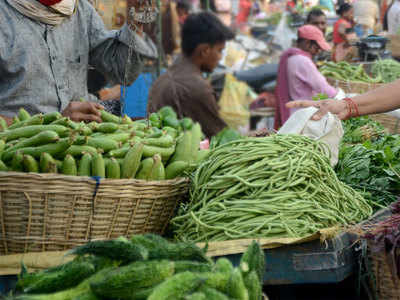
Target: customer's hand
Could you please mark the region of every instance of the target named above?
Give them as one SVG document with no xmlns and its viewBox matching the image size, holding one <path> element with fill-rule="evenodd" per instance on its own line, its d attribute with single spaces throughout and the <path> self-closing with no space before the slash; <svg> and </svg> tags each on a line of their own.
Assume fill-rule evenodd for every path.
<svg viewBox="0 0 400 300">
<path fill-rule="evenodd" d="M 326 113 L 330 112 L 338 116 L 339 119 L 343 120 L 348 117 L 348 111 L 346 102 L 343 100 L 337 101 L 339 100 L 323 100 L 319 101 L 305 100 L 301 100 L 297 101 L 291 101 L 286 104 L 286 108 L 300 108 L 315 107 L 319 109 L 312 118 L 314 120 L 320 120 Z"/>
<path fill-rule="evenodd" d="M 102 110 L 105 108 L 103 106 L 97 103 L 91 102 L 87 102 L 71 101 L 64 111 L 63 110 L 62 115 L 68 117 L 72 120 L 78 122 L 83 121 L 88 122 L 93 121 L 98 122 L 102 122 L 101 118 L 101 114 L 100 110 Z"/>
</svg>

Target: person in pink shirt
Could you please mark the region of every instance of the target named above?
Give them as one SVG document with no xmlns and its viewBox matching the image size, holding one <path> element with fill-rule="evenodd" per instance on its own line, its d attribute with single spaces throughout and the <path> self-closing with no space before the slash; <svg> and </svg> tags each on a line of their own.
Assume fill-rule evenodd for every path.
<svg viewBox="0 0 400 300">
<path fill-rule="evenodd" d="M 321 50 L 328 51 L 332 48 L 326 41 L 320 29 L 312 25 L 306 25 L 299 28 L 298 33 L 297 47 L 289 49 L 282 54 L 279 65 L 276 92 L 276 98 L 275 129 L 279 129 L 286 121 L 295 110 L 286 107 L 286 103 L 293 100 L 298 100 L 309 99 L 319 94 L 325 94 L 330 98 L 335 97 L 338 91 L 329 84 L 324 76 L 319 71 L 313 61 L 313 59 Z"/>
</svg>

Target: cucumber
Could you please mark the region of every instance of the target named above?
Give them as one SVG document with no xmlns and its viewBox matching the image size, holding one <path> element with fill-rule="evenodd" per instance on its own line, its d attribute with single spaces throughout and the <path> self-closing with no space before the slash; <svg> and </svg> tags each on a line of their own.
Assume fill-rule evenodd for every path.
<svg viewBox="0 0 400 300">
<path fill-rule="evenodd" d="M 130 124 L 128 125 L 134 124 L 133 120 L 128 116 L 125 114 L 122 119 L 122 124 Z"/>
<path fill-rule="evenodd" d="M 5 149 L 6 144 L 4 140 L 0 140 L 0 158 Z"/>
<path fill-rule="evenodd" d="M 97 132 L 108 133 L 113 133 L 119 129 L 119 128 L 118 124 L 109 122 L 105 122 L 98 125 L 96 129 Z"/>
<path fill-rule="evenodd" d="M 167 134 L 169 135 L 174 139 L 176 139 L 178 135 L 178 131 L 175 129 L 171 127 L 165 126 L 167 127 L 163 127 L 163 131 Z"/>
<path fill-rule="evenodd" d="M 53 113 L 48 113 L 43 116 L 43 124 L 47 125 L 61 118 L 63 118 L 62 117 L 61 113 L 57 112 L 51 112 Z"/>
<path fill-rule="evenodd" d="M 119 143 L 114 140 L 104 137 L 96 137 L 94 138 L 89 138 L 87 142 L 88 146 L 90 146 L 97 149 L 101 149 L 105 152 L 110 152 L 108 151 L 114 150 L 119 148 Z"/>
<path fill-rule="evenodd" d="M 249 297 L 249 300 L 261 300 L 262 298 L 262 286 L 259 279 L 256 271 L 251 271 L 250 273 L 244 276 L 244 282 L 245 286 L 247 289 Z"/>
<path fill-rule="evenodd" d="M 168 126 L 174 128 L 178 130 L 180 126 L 180 124 L 177 118 L 173 116 L 166 116 L 163 120 L 163 124 L 164 126 Z"/>
<path fill-rule="evenodd" d="M 121 177 L 124 178 L 134 178 L 139 168 L 143 152 L 143 144 L 141 143 L 135 143 L 130 149 L 127 153 L 124 159 L 121 172 Z"/>
<path fill-rule="evenodd" d="M 177 118 L 177 114 L 176 113 L 171 106 L 163 106 L 158 112 L 159 116 L 160 114 L 161 119 L 165 119 L 167 116 L 171 116 L 175 118 Z"/>
<path fill-rule="evenodd" d="M 216 272 L 220 272 L 230 274 L 233 272 L 234 268 L 231 262 L 231 261 L 226 258 L 219 258 L 216 262 L 214 267 L 214 271 Z"/>
<path fill-rule="evenodd" d="M 76 135 L 76 137 L 74 134 L 73 138 L 74 142 L 73 141 L 73 145 L 82 146 L 82 145 L 86 145 L 89 139 L 89 137 L 87 136 Z"/>
<path fill-rule="evenodd" d="M 26 293 L 51 293 L 67 289 L 75 286 L 96 272 L 93 264 L 86 261 L 75 260 L 59 267 L 53 271 L 47 271 L 47 270 L 36 273 L 26 275 L 26 277 L 19 280 L 17 284 L 17 289 L 25 292 Z"/>
<path fill-rule="evenodd" d="M 159 154 L 162 158 L 163 161 L 168 160 L 175 151 L 175 147 L 174 146 L 167 148 L 158 147 L 154 146 L 144 145 L 143 150 L 143 156 L 147 158 L 148 157 L 152 157 L 157 154 Z"/>
<path fill-rule="evenodd" d="M 195 123 L 192 128 L 191 131 L 192 134 L 191 147 L 190 153 L 191 157 L 190 162 L 197 162 L 198 158 L 198 154 L 201 140 L 203 133 L 202 135 L 201 127 L 199 123 Z"/>
<path fill-rule="evenodd" d="M 60 136 L 70 131 L 67 127 L 59 125 L 30 125 L 32 126 L 28 126 L 11 130 L 9 130 L 0 133 L 0 139 L 4 139 L 7 141 L 9 141 L 21 138 L 28 138 L 33 136 L 41 132 L 46 130 L 55 132 Z"/>
<path fill-rule="evenodd" d="M 160 129 L 162 127 L 162 123 L 158 114 L 156 113 L 151 113 L 149 117 L 149 119 L 151 126 L 156 127 Z"/>
<path fill-rule="evenodd" d="M 15 150 L 3 152 L 3 158 L 4 160 L 8 160 L 13 156 L 16 151 L 20 151 L 23 154 L 28 154 L 36 158 L 40 158 L 41 154 L 44 152 L 46 152 L 54 156 L 60 153 L 63 153 L 70 146 L 71 142 L 69 139 L 59 141 L 55 143 L 47 144 L 36 147 L 26 147 Z"/>
<path fill-rule="evenodd" d="M 245 286 L 242 275 L 242 274 L 240 270 L 241 269 L 235 268 L 230 277 L 229 280 L 226 292 L 232 298 L 239 300 L 248 300 L 249 298 L 248 292 Z"/>
<path fill-rule="evenodd" d="M 107 156 L 109 157 L 120 158 L 124 158 L 128 152 L 131 148 L 132 147 L 125 147 L 118 149 L 108 152 Z"/>
<path fill-rule="evenodd" d="M 149 253 L 147 249 L 143 246 L 130 243 L 128 240 L 119 238 L 118 239 L 102 241 L 94 241 L 78 247 L 70 251 L 70 254 L 79 255 L 81 256 L 90 254 L 93 255 L 106 257 L 110 259 L 118 261 L 122 261 L 126 263 L 137 261 L 147 260 Z"/>
<path fill-rule="evenodd" d="M 19 118 L 17 117 L 19 116 L 14 116 L 12 120 L 12 122 L 10 126 L 14 125 L 20 122 Z"/>
<path fill-rule="evenodd" d="M 43 116 L 41 113 L 30 118 L 11 125 L 8 129 L 11 130 L 28 126 L 33 125 L 39 125 L 43 124 Z"/>
<path fill-rule="evenodd" d="M 153 158 L 147 158 L 141 161 L 139 169 L 135 177 L 137 179 L 145 180 L 149 180 L 152 169 L 154 162 Z"/>
<path fill-rule="evenodd" d="M 253 241 L 250 245 L 246 251 L 242 256 L 240 263 L 240 268 L 242 272 L 242 273 L 246 274 L 252 271 L 256 272 L 259 278 L 260 282 L 263 282 L 264 278 L 265 268 L 265 255 L 259 244 L 255 241 Z"/>
<path fill-rule="evenodd" d="M 157 154 L 153 157 L 154 163 L 152 167 L 149 178 L 150 181 L 156 181 L 165 180 L 165 171 L 161 156 L 158 154 Z"/>
<path fill-rule="evenodd" d="M 22 172 L 23 170 L 23 153 L 20 151 L 16 151 L 18 152 L 14 152 L 11 164 L 11 170 L 18 172 Z"/>
<path fill-rule="evenodd" d="M 81 122 L 81 124 L 80 122 L 77 129 L 80 134 L 85 136 L 89 136 L 92 135 L 93 132 L 92 131 L 85 123 Z"/>
<path fill-rule="evenodd" d="M 191 157 L 192 143 L 192 132 L 190 131 L 186 131 L 181 138 L 178 139 L 175 153 L 172 157 L 170 162 L 180 161 L 191 162 Z"/>
<path fill-rule="evenodd" d="M 52 156 L 48 153 L 44 152 L 41 154 L 39 166 L 40 166 L 40 171 L 43 173 L 57 173 L 57 166 L 56 162 Z"/>
<path fill-rule="evenodd" d="M 76 176 L 77 174 L 77 168 L 75 159 L 69 154 L 68 153 L 65 157 L 65 158 L 62 165 L 62 174 L 67 175 Z"/>
<path fill-rule="evenodd" d="M 59 140 L 59 137 L 57 133 L 53 131 L 50 131 L 46 130 L 39 133 L 29 138 L 23 140 L 15 144 L 15 145 L 11 147 L 6 151 L 10 151 L 18 149 L 27 147 L 43 145 L 43 144 L 47 144 L 55 142 Z"/>
<path fill-rule="evenodd" d="M 145 145 L 154 146 L 166 148 L 168 148 L 175 145 L 175 141 L 170 135 L 166 135 L 159 138 L 145 138 L 144 137 L 143 142 Z"/>
<path fill-rule="evenodd" d="M 187 271 L 194 272 L 211 272 L 212 268 L 211 264 L 197 262 L 195 261 L 176 261 L 175 264 L 175 273 L 179 273 Z"/>
<path fill-rule="evenodd" d="M 31 118 L 31 116 L 24 108 L 20 108 L 18 114 L 18 118 L 22 121 L 23 121 L 27 120 Z"/>
<path fill-rule="evenodd" d="M 210 153 L 210 150 L 208 149 L 203 149 L 198 151 L 197 159 L 196 163 L 198 163 L 198 164 L 204 161 L 205 160 L 206 160 Z"/>
<path fill-rule="evenodd" d="M 78 171 L 78 175 L 81 176 L 91 176 L 91 167 L 92 155 L 89 153 L 85 153 L 82 157 L 79 163 Z"/>
<path fill-rule="evenodd" d="M 23 158 L 23 168 L 25 172 L 28 172 L 39 173 L 39 165 L 37 161 L 30 155 L 24 155 Z"/>
<path fill-rule="evenodd" d="M 198 290 L 205 295 L 206 299 L 221 300 L 230 300 L 230 298 L 228 296 L 221 292 L 216 289 L 210 287 L 204 286 L 203 286 Z"/>
<path fill-rule="evenodd" d="M 122 120 L 121 119 L 121 118 L 117 116 L 107 112 L 103 110 L 101 110 L 101 118 L 103 122 L 109 122 L 113 123 L 120 124 Z"/>
<path fill-rule="evenodd" d="M 204 272 L 200 273 L 195 273 L 204 278 L 205 278 L 205 282 L 204 282 L 207 286 L 215 289 L 223 293 L 227 293 L 228 287 L 229 282 L 231 277 L 231 274 L 227 273 L 217 272 Z"/>
<path fill-rule="evenodd" d="M 210 299 L 212 298 L 207 298 L 205 294 L 201 292 L 197 292 L 186 296 L 184 299 L 187 300 L 205 300 Z"/>
<path fill-rule="evenodd" d="M 201 277 L 196 274 L 189 272 L 184 272 L 175 275 L 169 278 L 157 286 L 147 300 L 160 300 L 179 299 L 183 299 L 184 296 L 192 293 L 200 287 L 204 283 L 205 279 Z"/>
<path fill-rule="evenodd" d="M 131 138 L 132 134 L 130 133 L 117 133 L 113 134 L 107 135 L 107 139 L 108 138 L 117 142 L 125 143 L 126 142 Z"/>
<path fill-rule="evenodd" d="M 63 161 L 55 159 L 54 160 L 55 164 L 57 168 L 57 171 L 61 170 L 63 165 Z"/>
<path fill-rule="evenodd" d="M 8 171 L 8 168 L 2 160 L 0 160 L 0 171 Z"/>
<path fill-rule="evenodd" d="M 105 176 L 105 165 L 104 160 L 102 154 L 98 153 L 94 155 L 93 154 L 92 162 L 91 167 L 92 165 L 92 176 L 98 176 L 104 178 Z"/>
<path fill-rule="evenodd" d="M 193 126 L 193 122 L 192 119 L 188 118 L 182 118 L 184 119 L 180 120 L 180 123 L 184 131 L 185 130 L 191 130 Z"/>
<path fill-rule="evenodd" d="M 174 162 L 169 164 L 166 169 L 166 179 L 173 179 L 179 177 L 185 171 L 189 168 L 190 164 L 187 162 L 180 161 L 176 161 Z"/>
<path fill-rule="evenodd" d="M 97 296 L 108 299 L 113 299 L 130 300 L 132 296 L 136 291 L 145 289 L 146 288 L 150 288 L 162 282 L 174 274 L 174 263 L 166 260 L 159 261 L 155 260 L 152 261 L 140 262 L 135 262 L 112 271 L 104 276 L 91 280 L 90 285 L 91 289 Z"/>
<path fill-rule="evenodd" d="M 6 120 L 4 118 L 0 117 L 0 132 L 4 132 L 3 131 L 7 130 L 8 126 Z"/>
<path fill-rule="evenodd" d="M 64 157 L 69 154 L 76 158 L 76 157 L 80 157 L 86 153 L 90 153 L 93 156 L 97 154 L 98 152 L 95 148 L 88 146 L 85 145 L 81 146 L 75 145 L 71 145 L 67 150 L 60 155 L 62 157 Z"/>
<path fill-rule="evenodd" d="M 121 175 L 120 165 L 118 161 L 114 158 L 112 158 L 107 162 L 106 167 L 106 178 L 115 179 L 120 179 Z"/>
<path fill-rule="evenodd" d="M 74 130 L 77 130 L 79 127 L 78 123 L 75 122 L 71 120 L 67 117 L 63 117 L 63 118 L 58 119 L 51 123 L 53 125 L 61 125 L 70 128 Z"/>
</svg>

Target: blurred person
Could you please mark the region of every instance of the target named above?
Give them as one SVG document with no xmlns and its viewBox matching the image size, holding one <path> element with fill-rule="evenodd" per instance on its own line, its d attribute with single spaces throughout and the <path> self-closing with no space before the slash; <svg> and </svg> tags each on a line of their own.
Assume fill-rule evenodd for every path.
<svg viewBox="0 0 400 300">
<path fill-rule="evenodd" d="M 179 24 L 182 26 L 186 19 L 189 15 L 192 8 L 190 1 L 191 0 L 177 0 L 177 3 L 176 8 L 179 20 Z"/>
<path fill-rule="evenodd" d="M 80 98 L 89 99 L 87 80 L 89 64 L 115 83 L 122 83 L 126 80 L 128 84 L 134 81 L 140 73 L 143 61 L 158 56 L 155 46 L 142 31 L 142 25 L 131 20 L 118 31 L 108 31 L 94 7 L 86 0 L 2 0 L 0 4 L 0 17 L 2 21 L 0 29 L 0 114 L 9 124 L 21 106 L 32 114 L 58 111 L 75 121 L 101 121 L 99 110 L 103 107 L 95 102 L 79 102 Z M 135 46 L 131 60 L 131 67 L 127 70 L 126 65 L 129 53 L 128 49 L 132 40 Z M 136 9 L 141 9 L 141 4 L 136 0 Z"/>
<path fill-rule="evenodd" d="M 391 6 L 388 10 L 387 18 L 388 24 L 388 30 L 389 34 L 395 35 L 400 33 L 400 0 L 394 0 L 393 4 Z"/>
<path fill-rule="evenodd" d="M 307 17 L 306 22 L 308 24 L 313 25 L 317 27 L 322 31 L 324 35 L 326 35 L 327 27 L 327 18 L 324 12 L 320 9 L 312 9 L 309 13 Z"/>
<path fill-rule="evenodd" d="M 372 0 L 359 0 L 353 4 L 354 10 L 354 19 L 356 24 L 354 29 L 358 37 L 361 38 L 368 36 L 374 33 L 376 24 L 377 24 L 379 17 L 379 8 L 377 4 Z"/>
<path fill-rule="evenodd" d="M 354 11 L 353 6 L 347 3 L 343 3 L 336 12 L 341 18 L 334 24 L 333 35 L 334 48 L 333 51 L 333 61 L 339 61 L 344 60 L 350 56 L 353 50 L 350 44 L 351 42 L 356 36 L 352 30 L 354 26 Z"/>
<path fill-rule="evenodd" d="M 231 30 L 222 23 L 217 16 L 209 12 L 204 12 L 197 14 L 193 14 L 188 17 L 182 28 L 182 54 L 176 61 L 167 71 L 167 72 L 159 77 L 152 87 L 149 96 L 149 104 L 150 112 L 154 112 L 165 106 L 171 106 L 177 113 L 180 118 L 189 117 L 201 124 L 203 130 L 207 137 L 211 137 L 227 126 L 225 122 L 220 118 L 218 105 L 211 85 L 207 80 L 203 78 L 203 73 L 211 73 L 217 66 L 222 57 L 222 53 L 225 47 L 226 41 L 233 39 L 234 35 Z"/>
<path fill-rule="evenodd" d="M 321 50 L 328 51 L 331 49 L 330 45 L 327 43 L 321 30 L 312 25 L 305 25 L 299 28 L 298 33 L 297 47 L 289 49 L 282 54 L 279 64 L 276 92 L 276 104 L 275 123 L 274 128 L 279 129 L 286 121 L 295 110 L 290 110 L 286 107 L 286 103 L 290 101 L 302 99 L 309 99 L 318 94 L 325 94 L 331 98 L 336 96 L 337 90 L 328 84 L 325 77 L 319 71 L 313 61 L 313 57 L 319 54 Z"/>
<path fill-rule="evenodd" d="M 240 0 L 239 3 L 239 12 L 236 19 L 236 23 L 239 27 L 240 26 L 244 24 L 247 23 L 249 17 L 251 12 L 252 6 L 252 1 L 250 0 Z"/>
</svg>

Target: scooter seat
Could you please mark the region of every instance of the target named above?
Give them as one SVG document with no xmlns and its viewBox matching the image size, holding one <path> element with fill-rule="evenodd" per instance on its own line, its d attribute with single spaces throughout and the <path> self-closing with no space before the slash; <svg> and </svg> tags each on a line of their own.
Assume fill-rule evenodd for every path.
<svg viewBox="0 0 400 300">
<path fill-rule="evenodd" d="M 268 82 L 275 81 L 277 77 L 278 71 L 278 64 L 265 64 L 249 70 L 235 72 L 234 75 L 238 80 L 246 82 L 247 84 L 255 89 L 259 89 Z"/>
</svg>

